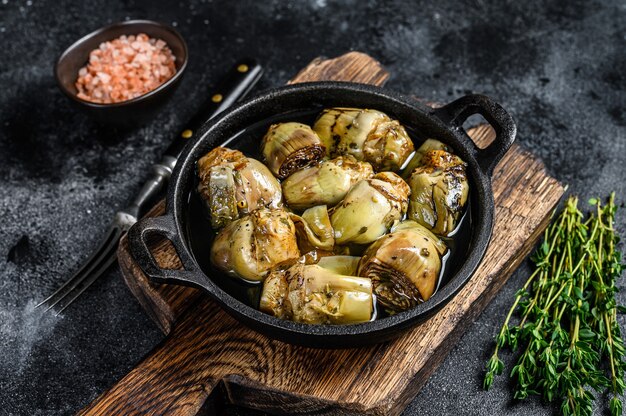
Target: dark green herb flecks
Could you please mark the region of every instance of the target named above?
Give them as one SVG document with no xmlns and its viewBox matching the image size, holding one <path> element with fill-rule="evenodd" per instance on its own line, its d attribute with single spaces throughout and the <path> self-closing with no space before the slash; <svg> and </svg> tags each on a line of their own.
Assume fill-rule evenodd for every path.
<svg viewBox="0 0 626 416">
<path fill-rule="evenodd" d="M 615 300 L 616 282 L 623 270 L 621 254 L 616 247 L 619 240 L 613 227 L 616 208 L 613 193 L 604 207 L 599 199 L 590 199 L 593 210 L 586 219 L 578 207 L 578 200 L 575 196 L 568 199 L 563 210 L 545 231 L 544 240 L 532 257 L 536 268 L 523 287 L 519 290 L 497 337 L 495 350 L 488 362 L 483 388 L 489 389 L 496 375 L 503 374 L 504 364 L 498 354 L 505 346 L 521 354 L 509 376 L 515 381 L 515 399 L 523 399 L 530 395 L 539 395 L 548 401 L 561 400 L 560 410 L 563 415 L 591 415 L 594 398 L 593 392 L 601 393 L 608 389 L 611 395 L 609 408 L 612 415 L 622 415 L 622 404 L 619 396 L 624 393 L 625 350 L 616 316 L 618 311 L 625 312 L 626 308 L 617 305 Z M 513 316 L 519 317 L 518 324 L 512 324 Z"/>
</svg>

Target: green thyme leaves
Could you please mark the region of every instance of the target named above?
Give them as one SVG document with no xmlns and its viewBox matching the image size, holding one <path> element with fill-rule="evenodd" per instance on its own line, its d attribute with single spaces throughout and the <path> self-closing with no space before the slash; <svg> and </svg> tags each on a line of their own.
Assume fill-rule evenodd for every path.
<svg viewBox="0 0 626 416">
<path fill-rule="evenodd" d="M 563 210 L 545 231 L 544 239 L 532 257 L 536 269 L 516 294 L 515 299 L 496 338 L 495 350 L 488 362 L 483 388 L 489 389 L 495 376 L 504 373 L 504 364 L 498 355 L 502 348 L 509 348 L 522 354 L 509 374 L 515 383 L 515 399 L 523 399 L 531 395 L 539 395 L 548 401 L 561 400 L 560 410 L 563 415 L 591 415 L 595 392 L 601 393 L 608 389 L 611 395 L 609 408 L 612 415 L 622 415 L 622 404 L 619 398 L 625 388 L 626 352 L 615 314 L 626 309 L 616 304 L 615 295 L 617 289 L 615 284 L 623 269 L 621 254 L 616 248 L 618 241 L 613 225 L 616 209 L 613 193 L 605 205 L 597 198 L 589 199 L 593 211 L 586 218 L 578 207 L 578 199 L 572 196 L 568 199 Z M 520 319 L 513 325 L 514 316 Z"/>
</svg>

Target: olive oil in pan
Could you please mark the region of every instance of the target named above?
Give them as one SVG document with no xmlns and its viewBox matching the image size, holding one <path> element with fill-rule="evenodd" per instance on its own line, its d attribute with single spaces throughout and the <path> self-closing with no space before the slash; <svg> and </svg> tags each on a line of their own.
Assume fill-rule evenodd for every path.
<svg viewBox="0 0 626 416">
<path fill-rule="evenodd" d="M 465 211 L 462 216 L 455 230 L 446 237 L 441 237 L 448 248 L 442 259 L 442 267 L 434 294 L 438 291 L 441 286 L 447 284 L 450 279 L 462 265 L 464 261 L 469 248 L 469 244 L 471 237 L 472 222 L 471 205 L 471 197 L 469 197 L 467 202 Z"/>
<path fill-rule="evenodd" d="M 262 282 L 249 282 L 220 271 L 212 266 L 210 260 L 210 251 L 216 232 L 212 229 L 210 220 L 204 203 L 197 192 L 198 179 L 194 174 L 194 181 L 188 196 L 188 208 L 186 214 L 186 229 L 188 238 L 187 242 L 198 264 L 204 273 L 212 279 L 219 287 L 239 301 L 258 310 L 262 287 Z M 271 124 L 282 122 L 294 121 L 312 125 L 322 108 L 317 109 L 299 110 L 277 116 L 252 125 L 220 144 L 227 147 L 241 151 L 247 156 L 263 161 L 260 149 L 261 139 Z M 463 216 L 454 232 L 448 237 L 442 238 L 449 249 L 442 259 L 442 267 L 438 280 L 435 292 L 445 285 L 460 267 L 463 263 L 469 248 L 472 227 L 471 196 Z M 407 130 L 417 148 L 427 138 L 417 133 L 415 128 L 407 125 Z M 371 320 L 384 318 L 389 315 L 381 308 L 377 309 L 375 305 Z M 472 185 L 470 180 L 470 195 Z"/>
</svg>

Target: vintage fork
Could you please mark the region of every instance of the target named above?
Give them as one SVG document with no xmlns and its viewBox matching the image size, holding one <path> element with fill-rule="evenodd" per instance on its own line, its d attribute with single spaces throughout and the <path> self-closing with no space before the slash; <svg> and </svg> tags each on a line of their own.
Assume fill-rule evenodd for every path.
<svg viewBox="0 0 626 416">
<path fill-rule="evenodd" d="M 167 182 L 175 166 L 178 157 L 183 147 L 195 133 L 204 123 L 247 94 L 256 83 L 262 74 L 262 67 L 253 59 L 244 59 L 235 64 L 218 84 L 213 94 L 175 139 L 165 152 L 161 161 L 153 166 L 153 175 L 144 185 L 130 206 L 116 213 L 107 233 L 97 249 L 83 264 L 75 274 L 51 295 L 35 307 L 46 306 L 48 310 L 55 307 L 57 316 L 95 282 L 116 260 L 116 252 L 119 241 L 123 235 L 136 221 L 149 201 L 154 200 Z"/>
</svg>

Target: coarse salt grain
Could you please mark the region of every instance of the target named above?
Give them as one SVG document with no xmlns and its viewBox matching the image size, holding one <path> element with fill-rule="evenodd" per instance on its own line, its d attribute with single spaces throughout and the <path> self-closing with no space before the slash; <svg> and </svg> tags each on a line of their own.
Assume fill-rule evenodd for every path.
<svg viewBox="0 0 626 416">
<path fill-rule="evenodd" d="M 175 57 L 165 42 L 159 39 L 153 39 L 144 34 L 122 36 L 111 41 L 101 43 L 98 48 L 90 53 L 88 64 L 79 70 L 76 85 L 78 91 L 77 97 L 87 101 L 98 103 L 115 103 L 129 100 L 145 94 L 157 88 L 173 76 L 176 72 Z"/>
</svg>

